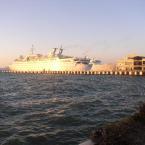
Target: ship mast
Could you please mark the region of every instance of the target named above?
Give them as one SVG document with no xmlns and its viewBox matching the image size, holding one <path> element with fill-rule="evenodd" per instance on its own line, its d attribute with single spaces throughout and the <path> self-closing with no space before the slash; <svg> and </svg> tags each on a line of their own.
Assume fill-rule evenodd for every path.
<svg viewBox="0 0 145 145">
<path fill-rule="evenodd" d="M 31 52 L 32 56 L 34 53 L 34 45 L 32 43 Z"/>
</svg>

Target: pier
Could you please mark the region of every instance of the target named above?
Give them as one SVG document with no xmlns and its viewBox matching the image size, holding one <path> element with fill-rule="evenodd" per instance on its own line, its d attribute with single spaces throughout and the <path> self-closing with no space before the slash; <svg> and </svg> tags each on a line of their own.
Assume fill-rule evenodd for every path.
<svg viewBox="0 0 145 145">
<path fill-rule="evenodd" d="M 53 75 L 51 74 L 55 75 L 59 74 L 60 75 L 117 75 L 132 76 L 145 76 L 145 71 L 12 71 L 6 70 L 8 71 L 3 70 L 1 71 L 0 72 L 3 73 L 7 73 L 22 74 L 49 74 Z"/>
</svg>

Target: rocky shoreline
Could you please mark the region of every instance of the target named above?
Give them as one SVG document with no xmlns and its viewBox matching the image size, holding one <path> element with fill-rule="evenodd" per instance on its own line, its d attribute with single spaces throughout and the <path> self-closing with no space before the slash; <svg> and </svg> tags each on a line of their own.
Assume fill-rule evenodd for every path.
<svg viewBox="0 0 145 145">
<path fill-rule="evenodd" d="M 136 113 L 129 117 L 121 120 L 114 123 L 108 124 L 107 125 L 92 132 L 90 136 L 90 140 L 85 143 L 80 144 L 83 145 L 145 145 L 145 103 L 140 106 L 138 111 Z"/>
</svg>

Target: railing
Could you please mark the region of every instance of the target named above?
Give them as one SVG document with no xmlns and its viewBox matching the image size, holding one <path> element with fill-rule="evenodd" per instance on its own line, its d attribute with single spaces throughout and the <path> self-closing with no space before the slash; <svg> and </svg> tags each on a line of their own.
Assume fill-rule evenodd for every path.
<svg viewBox="0 0 145 145">
<path fill-rule="evenodd" d="M 138 76 L 145 76 L 145 71 L 11 71 L 1 70 L 0 72 L 3 73 L 9 73 L 24 74 L 52 74 L 56 75 L 54 74 L 69 75 L 123 75 Z"/>
</svg>

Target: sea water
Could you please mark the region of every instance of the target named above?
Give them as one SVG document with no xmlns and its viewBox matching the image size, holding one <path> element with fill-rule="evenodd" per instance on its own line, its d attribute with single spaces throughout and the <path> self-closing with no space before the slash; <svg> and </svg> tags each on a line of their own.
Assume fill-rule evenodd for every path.
<svg viewBox="0 0 145 145">
<path fill-rule="evenodd" d="M 91 131 L 108 123 L 113 122 L 133 114 L 141 103 L 145 101 L 145 77 L 120 76 L 102 75 L 59 75 L 37 74 L 20 74 L 0 73 L 0 144 L 3 145 L 76 145 L 85 140 L 87 140 Z"/>
</svg>

